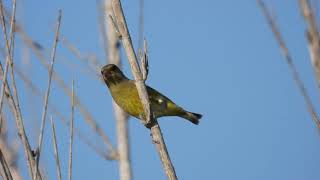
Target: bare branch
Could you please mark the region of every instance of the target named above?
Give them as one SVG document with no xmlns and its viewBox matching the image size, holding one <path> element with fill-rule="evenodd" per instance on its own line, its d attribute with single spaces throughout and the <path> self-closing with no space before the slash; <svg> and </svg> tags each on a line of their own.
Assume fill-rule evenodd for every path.
<svg viewBox="0 0 320 180">
<path fill-rule="evenodd" d="M 136 82 L 136 86 L 141 100 L 143 104 L 145 113 L 145 118 L 141 118 L 146 120 L 147 124 L 151 122 L 151 132 L 154 141 L 155 139 L 157 149 L 164 168 L 166 174 L 169 180 L 176 180 L 177 178 L 175 171 L 170 159 L 161 131 L 156 119 L 153 119 L 152 115 L 152 111 L 149 100 L 147 92 L 146 87 L 143 80 L 141 71 L 140 71 L 137 59 L 132 43 L 123 12 L 120 0 L 112 0 L 113 9 L 115 18 L 120 32 L 122 36 L 122 43 L 127 55 L 132 71 L 134 78 Z"/>
<path fill-rule="evenodd" d="M 10 29 L 10 45 L 7 36 L 6 28 L 6 24 L 4 14 L 4 10 L 2 2 L 2 0 L 0 2 L 1 21 L 3 33 L 4 35 L 5 43 L 7 51 L 6 62 L 5 66 L 4 75 L 3 79 L 7 80 L 7 77 L 9 66 L 11 59 L 12 50 L 11 47 L 14 37 L 13 34 L 14 34 L 13 25 L 14 21 L 15 13 L 16 6 L 14 2 L 13 11 L 11 22 L 13 23 L 9 23 L 12 25 Z M 4 97 L 4 90 L 6 85 L 6 81 L 3 81 L 1 88 L 0 107 L 0 112 L 2 112 L 3 101 Z"/>
<path fill-rule="evenodd" d="M 120 0 L 112 0 L 114 14 L 118 29 L 121 34 L 121 39 L 128 58 L 132 71 L 134 78 L 136 81 L 136 86 L 138 90 L 139 96 L 141 98 L 144 109 L 146 116 L 145 118 L 147 123 L 151 123 L 150 103 L 148 100 L 148 96 L 146 88 L 144 84 L 142 75 L 140 72 L 140 70 L 136 55 L 136 54 L 133 47 L 132 42 L 127 26 L 123 13 L 121 5 Z"/>
<path fill-rule="evenodd" d="M 320 132 L 320 121 L 318 116 L 313 105 L 310 97 L 307 92 L 303 82 L 300 77 L 300 75 L 295 65 L 287 47 L 277 26 L 274 19 L 273 19 L 266 6 L 262 0 L 257 0 L 258 4 L 261 9 L 264 16 L 265 16 L 268 23 L 280 47 L 282 55 L 283 55 L 288 65 L 290 70 L 291 70 L 292 76 L 300 92 L 303 97 L 307 107 L 307 109 L 309 112 L 318 129 L 319 134 Z"/>
<path fill-rule="evenodd" d="M 74 79 L 72 82 L 72 90 L 71 107 L 71 113 L 70 132 L 70 136 L 69 153 L 69 158 L 68 175 L 68 180 L 71 180 L 72 178 L 72 156 L 73 142 L 74 126 L 74 106 L 75 108 L 74 97 L 75 94 L 74 89 Z"/>
<path fill-rule="evenodd" d="M 114 17 L 113 19 L 112 15 L 109 14 L 108 17 L 109 24 L 108 27 L 112 25 L 112 27 L 115 29 L 111 30 L 116 34 L 114 35 L 118 38 L 116 39 L 121 39 L 121 33 L 119 31 L 118 27 L 115 22 Z M 112 11 L 112 6 L 111 8 L 111 13 Z M 107 9 L 109 9 L 108 7 Z"/>
<path fill-rule="evenodd" d="M 313 9 L 310 6 L 310 4 L 308 0 L 299 0 L 300 4 L 301 12 L 305 19 L 308 25 L 308 29 L 306 33 L 306 36 L 309 43 L 309 47 L 311 60 L 314 70 L 318 85 L 318 88 L 320 88 L 320 39 L 318 30 L 317 25 L 316 16 Z"/>
<path fill-rule="evenodd" d="M 59 10 L 56 29 L 55 34 L 53 46 L 51 56 L 51 66 L 50 64 L 49 74 L 48 85 L 45 97 L 42 116 L 41 122 L 41 126 L 37 150 L 38 153 L 36 157 L 36 166 L 34 172 L 34 180 L 38 179 L 37 178 L 36 172 L 38 168 L 40 157 L 42 145 L 43 136 L 46 118 L 48 103 L 50 93 L 52 77 L 55 59 L 57 43 L 58 43 L 59 37 L 60 26 L 61 22 L 62 12 L 63 11 Z"/>
<path fill-rule="evenodd" d="M 59 180 L 62 180 L 61 174 L 61 170 L 59 156 L 58 148 L 57 143 L 56 136 L 55 127 L 52 116 L 51 115 L 51 120 L 52 132 L 53 140 L 54 150 L 54 154 L 56 163 L 57 175 Z"/>
</svg>

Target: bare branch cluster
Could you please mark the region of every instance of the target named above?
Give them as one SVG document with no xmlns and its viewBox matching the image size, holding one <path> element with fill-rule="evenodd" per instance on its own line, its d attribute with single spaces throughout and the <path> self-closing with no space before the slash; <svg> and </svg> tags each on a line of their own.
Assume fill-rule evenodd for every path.
<svg viewBox="0 0 320 180">
<path fill-rule="evenodd" d="M 49 109 L 58 117 L 63 121 L 65 125 L 70 125 L 70 140 L 68 174 L 68 179 L 71 179 L 72 175 L 72 152 L 73 136 L 74 132 L 83 141 L 105 159 L 117 159 L 117 154 L 107 136 L 93 118 L 89 111 L 80 103 L 80 98 L 75 95 L 74 90 L 74 86 L 72 86 L 72 91 L 53 69 L 56 53 L 56 49 L 59 39 L 59 32 L 61 21 L 61 11 L 59 12 L 56 31 L 54 40 L 54 44 L 51 53 L 51 65 L 48 64 L 43 51 L 46 50 L 40 44 L 33 40 L 24 32 L 22 27 L 16 22 L 15 17 L 16 1 L 14 0 L 11 14 L 4 9 L 2 1 L 0 1 L 0 17 L 4 39 L 5 39 L 5 51 L 1 51 L 0 53 L 6 57 L 6 64 L 4 69 L 0 61 L 0 72 L 2 80 L 0 102 L 0 110 L 2 110 L 6 98 L 11 111 L 14 115 L 19 133 L 18 134 L 24 147 L 26 157 L 30 176 L 31 179 L 43 179 L 39 164 L 43 139 L 44 138 L 45 124 L 47 118 L 46 115 Z M 37 148 L 33 151 L 30 145 L 26 134 L 20 107 L 17 88 L 16 89 L 15 75 L 19 76 L 31 90 L 34 94 L 41 98 L 44 97 L 44 102 L 41 120 L 41 125 Z M 15 32 L 18 32 L 25 44 L 29 46 L 41 61 L 43 66 L 48 69 L 48 86 L 45 95 L 40 90 L 23 71 L 18 66 L 14 66 L 13 60 L 14 40 Z M 72 114 L 70 123 L 68 123 L 66 119 L 52 103 L 50 103 L 49 99 L 52 80 L 55 80 L 58 84 L 71 99 L 72 108 L 71 109 Z M 94 130 L 103 140 L 108 147 L 110 153 L 108 154 L 103 150 L 92 143 L 80 130 L 73 127 L 74 111 L 75 106 L 79 107 L 80 111 Z M 0 172 L 4 179 L 20 179 L 15 169 L 8 162 L 6 156 L 0 156 Z M 58 167 L 59 157 L 58 148 L 55 135 L 55 130 L 53 130 L 54 136 L 54 150 Z M 7 24 L 6 16 L 10 17 L 10 28 L 9 37 L 8 39 L 6 23 Z M 1 155 L 6 147 L 1 142 L 0 147 Z M 9 77 L 8 72 L 10 72 L 12 85 L 10 85 L 6 77 Z M 3 111 L 1 111 L 1 128 L 3 125 Z M 61 179 L 61 171 L 59 166 L 58 171 L 58 178 Z M 13 91 L 9 88 L 13 86 Z"/>
<path fill-rule="evenodd" d="M 12 82 L 14 90 L 13 89 L 16 100 L 15 101 L 13 97 L 11 91 L 9 91 L 8 85 L 7 80 L 7 74 L 9 62 L 11 65 L 11 72 L 13 72 L 13 59 L 12 52 L 14 48 L 14 35 L 15 19 L 16 1 L 14 0 L 13 3 L 12 14 L 10 22 L 10 45 L 9 43 L 6 31 L 6 23 L 4 13 L 4 9 L 2 0 L 0 2 L 0 15 L 3 33 L 5 41 L 6 51 L 7 56 L 6 61 L 6 67 L 4 71 L 3 82 L 2 81 L 0 104 L 1 104 L 3 104 L 3 95 L 7 90 L 7 96 L 10 102 L 11 103 L 9 103 L 14 112 L 15 116 L 16 123 L 21 141 L 24 147 L 25 154 L 27 161 L 29 173 L 32 178 L 33 178 L 33 174 L 32 173 L 35 166 L 35 160 L 33 156 L 29 141 L 25 132 L 23 121 L 19 104 L 19 98 L 18 100 L 16 85 L 14 77 L 14 73 L 11 73 L 12 77 Z M 2 105 L 0 105 L 0 109 L 2 109 Z"/>
</svg>

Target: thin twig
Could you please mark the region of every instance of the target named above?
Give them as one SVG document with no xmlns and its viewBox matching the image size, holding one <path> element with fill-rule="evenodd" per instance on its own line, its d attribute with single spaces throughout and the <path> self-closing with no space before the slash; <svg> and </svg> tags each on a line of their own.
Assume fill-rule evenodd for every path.
<svg viewBox="0 0 320 180">
<path fill-rule="evenodd" d="M 68 180 L 71 180 L 72 178 L 72 158 L 73 142 L 74 126 L 74 107 L 75 109 L 74 97 L 75 93 L 74 88 L 74 80 L 72 80 L 72 90 L 71 107 L 71 113 L 70 132 L 70 136 L 69 153 L 69 158 L 68 175 Z"/>
<path fill-rule="evenodd" d="M 281 52 L 285 59 L 287 64 L 288 64 L 290 71 L 291 69 L 292 76 L 300 92 L 303 97 L 307 107 L 307 109 L 309 112 L 318 129 L 318 130 L 320 134 L 320 121 L 318 116 L 313 105 L 310 97 L 307 92 L 303 82 L 300 77 L 300 75 L 294 63 L 293 62 L 293 58 L 292 58 L 279 30 L 274 19 L 273 19 L 266 6 L 262 0 L 257 0 L 258 4 L 261 9 L 264 16 L 265 16 L 268 23 L 280 47 Z"/>
<path fill-rule="evenodd" d="M 2 152 L 1 147 L 0 149 L 0 163 L 2 167 L 3 173 L 4 171 L 4 176 L 6 179 L 7 180 L 13 180 L 11 171 L 10 170 L 9 166 L 6 160 L 5 161 L 5 157 L 3 153 Z"/>
<path fill-rule="evenodd" d="M 54 124 L 52 116 L 51 115 L 51 120 L 52 132 L 53 140 L 54 150 L 54 154 L 56 163 L 57 175 L 59 180 L 62 180 L 61 171 L 59 156 L 59 153 L 57 143 L 56 137 L 55 124 Z"/>
<path fill-rule="evenodd" d="M 35 161 L 33 157 L 29 142 L 25 132 L 22 116 L 18 100 L 18 98 L 15 99 L 17 100 L 16 104 L 13 97 L 11 93 L 12 92 L 7 90 L 9 90 L 8 86 L 4 85 L 7 83 L 6 75 L 8 68 L 6 67 L 3 78 L 3 83 L 1 89 L 1 99 L 0 97 L 1 104 L 0 111 L 2 107 L 3 95 L 4 91 L 6 91 L 9 98 L 9 103 L 12 109 L 14 109 L 15 115 L 16 124 L 18 129 L 19 135 L 20 138 L 24 147 L 25 154 L 27 161 L 29 173 L 32 179 L 33 177 L 33 169 L 35 165 Z M 6 47 L 7 57 L 7 61 L 6 66 L 8 66 L 8 61 L 13 62 L 11 58 L 14 56 L 10 55 L 14 48 L 13 44 L 14 40 L 14 35 L 13 37 L 14 32 L 15 22 L 15 13 L 16 1 L 14 0 L 13 3 L 13 13 L 12 13 L 10 25 L 11 25 L 10 36 L 10 44 L 9 46 L 8 39 L 6 33 L 4 10 L 2 0 L 0 0 L 0 10 L 1 20 Z M 14 79 L 13 77 L 13 85 L 15 93 L 16 98 L 17 97 L 17 92 Z M 12 49 L 9 48 L 11 47 Z"/>
<path fill-rule="evenodd" d="M 0 5 L 1 21 L 3 33 L 4 35 L 5 43 L 7 51 L 6 62 L 5 66 L 4 75 L 3 79 L 7 79 L 8 72 L 10 61 L 12 48 L 11 50 L 11 44 L 10 45 L 7 37 L 6 26 L 5 18 L 3 13 L 4 9 L 3 7 L 2 0 L 0 0 Z M 2 109 L 4 97 L 4 91 L 6 84 L 7 86 L 6 81 L 3 81 L 2 86 L 1 84 L 1 89 L 0 106 L 0 113 L 2 113 Z M 10 43 L 11 43 L 11 39 L 13 39 L 13 35 L 14 31 L 13 30 L 13 25 L 12 28 L 10 30 Z M 15 22 L 13 20 L 15 16 L 15 11 L 13 11 L 12 18 L 11 17 L 11 22 Z M 15 10 L 15 3 L 13 9 L 14 10 Z M 14 23 L 9 23 L 12 24 Z"/>
<path fill-rule="evenodd" d="M 308 25 L 308 29 L 306 32 L 306 36 L 309 43 L 309 48 L 311 60 L 315 74 L 317 80 L 318 86 L 319 89 L 320 87 L 320 39 L 317 24 L 316 16 L 313 9 L 311 8 L 310 3 L 308 0 L 299 0 L 300 4 L 301 12 L 305 19 Z"/>
<path fill-rule="evenodd" d="M 121 180 L 132 180 L 132 171 L 130 157 L 129 133 L 128 124 L 128 116 L 113 100 L 113 106 L 115 115 L 117 135 L 118 150 L 119 158 L 119 175 Z M 108 18 L 108 14 L 112 13 L 112 0 L 105 0 L 105 8 L 106 6 L 105 13 L 106 17 L 105 22 L 105 28 L 106 32 L 105 33 L 108 39 L 108 50 L 107 48 L 108 54 L 108 59 L 109 63 L 115 64 L 119 66 L 121 65 L 120 57 L 119 38 L 113 27 L 113 23 L 111 18 Z"/>
<path fill-rule="evenodd" d="M 151 132 L 152 136 L 157 148 L 159 155 L 163 165 L 164 170 L 169 180 L 176 180 L 177 178 L 176 174 L 166 147 L 161 131 L 160 127 L 157 122 L 157 120 L 152 117 L 152 111 L 149 100 L 146 88 L 138 63 L 135 51 L 134 50 L 129 32 L 127 26 L 127 25 L 122 8 L 120 0 L 112 0 L 114 15 L 115 19 L 117 23 L 117 26 L 121 34 L 122 39 L 122 43 L 127 55 L 131 67 L 138 93 L 144 108 L 145 116 L 146 123 L 152 123 L 151 128 Z M 141 68 L 146 68 L 145 66 Z"/>
<path fill-rule="evenodd" d="M 41 121 L 41 125 L 39 138 L 37 150 L 36 162 L 36 166 L 34 172 L 34 180 L 36 180 L 37 177 L 36 172 L 38 168 L 40 157 L 42 146 L 43 135 L 45 126 L 47 110 L 49 97 L 50 93 L 52 77 L 55 59 L 57 43 L 58 43 L 59 37 L 60 26 L 61 22 L 62 12 L 60 9 L 58 14 L 56 30 L 54 40 L 51 56 L 51 66 L 50 64 L 49 74 L 48 85 L 45 97 L 44 103 L 42 116 Z"/>
</svg>

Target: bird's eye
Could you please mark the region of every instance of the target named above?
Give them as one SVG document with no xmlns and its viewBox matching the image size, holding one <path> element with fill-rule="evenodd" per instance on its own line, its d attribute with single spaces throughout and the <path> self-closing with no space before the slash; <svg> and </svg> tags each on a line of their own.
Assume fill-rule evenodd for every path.
<svg viewBox="0 0 320 180">
<path fill-rule="evenodd" d="M 159 104 L 162 104 L 163 103 L 163 99 L 159 98 L 158 101 Z"/>
</svg>

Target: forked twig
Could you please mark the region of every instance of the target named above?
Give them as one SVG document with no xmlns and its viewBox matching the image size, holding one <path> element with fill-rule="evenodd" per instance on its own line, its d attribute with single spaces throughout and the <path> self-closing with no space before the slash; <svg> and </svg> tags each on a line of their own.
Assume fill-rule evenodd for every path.
<svg viewBox="0 0 320 180">
<path fill-rule="evenodd" d="M 292 76 L 300 92 L 303 97 L 307 107 L 307 109 L 309 112 L 318 129 L 319 134 L 320 132 L 320 121 L 318 116 L 313 105 L 310 97 L 307 92 L 303 82 L 300 77 L 300 75 L 295 65 L 287 47 L 277 26 L 274 19 L 273 19 L 266 6 L 262 0 L 257 0 L 258 4 L 261 9 L 264 16 L 265 16 L 268 23 L 280 47 L 281 52 L 285 59 L 287 64 L 288 64 L 290 71 L 291 69 Z"/>
</svg>

